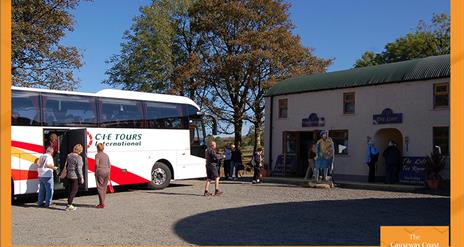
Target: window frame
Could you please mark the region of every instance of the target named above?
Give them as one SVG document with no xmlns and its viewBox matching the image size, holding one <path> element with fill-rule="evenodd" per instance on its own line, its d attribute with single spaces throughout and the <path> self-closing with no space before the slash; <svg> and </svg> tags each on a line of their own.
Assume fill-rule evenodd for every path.
<svg viewBox="0 0 464 247">
<path fill-rule="evenodd" d="M 434 109 L 445 109 L 449 108 L 450 101 L 449 94 L 449 82 L 445 82 L 441 83 L 434 83 L 433 86 L 433 105 Z M 446 96 L 447 98 L 447 104 L 445 105 L 437 105 L 437 97 L 439 97 L 440 96 Z M 442 86 L 446 86 L 446 92 L 437 92 L 437 88 Z"/>
<path fill-rule="evenodd" d="M 278 118 L 281 119 L 287 119 L 288 117 L 288 98 L 281 98 L 283 99 L 278 99 Z M 283 110 L 285 109 L 285 115 L 284 117 Z M 285 105 L 285 108 L 284 107 Z"/>
<path fill-rule="evenodd" d="M 334 154 L 336 155 L 347 156 L 350 154 L 349 151 L 349 130 L 347 129 L 335 129 L 333 130 L 329 130 L 328 136 L 331 138 L 334 144 Z M 337 145 L 335 141 L 336 140 L 333 136 L 332 132 L 344 132 L 344 133 L 346 137 L 347 138 L 343 140 L 346 140 L 346 149 L 345 147 L 346 153 L 340 153 L 339 154 Z"/>
<path fill-rule="evenodd" d="M 438 144 L 436 141 L 437 140 L 443 141 L 447 139 L 446 149 L 443 147 L 439 145 L 441 149 L 443 155 L 448 156 L 450 155 L 450 127 L 448 126 L 433 126 L 432 129 L 432 145 L 435 146 Z M 438 130 L 439 129 L 447 129 L 448 133 L 448 136 L 445 138 L 440 136 L 436 136 L 436 130 Z"/>
<path fill-rule="evenodd" d="M 356 100 L 355 96 L 356 96 L 355 92 L 344 92 L 343 95 L 343 114 L 346 115 L 350 115 L 355 114 L 356 110 Z M 349 104 L 352 103 L 353 105 L 353 112 L 348 112 L 347 109 L 347 104 Z M 346 96 L 349 96 L 352 95 L 352 100 L 350 101 L 348 101 Z"/>
</svg>

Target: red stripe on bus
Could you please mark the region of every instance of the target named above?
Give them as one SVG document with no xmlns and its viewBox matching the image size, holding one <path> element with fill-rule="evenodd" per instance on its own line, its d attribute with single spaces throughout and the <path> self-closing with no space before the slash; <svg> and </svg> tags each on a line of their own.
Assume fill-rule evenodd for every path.
<svg viewBox="0 0 464 247">
<path fill-rule="evenodd" d="M 43 153 L 44 151 L 44 147 L 40 145 L 33 144 L 22 142 L 16 141 L 12 141 L 11 144 L 14 147 L 20 148 L 39 153 Z"/>
<path fill-rule="evenodd" d="M 37 171 L 27 170 L 25 170 L 11 169 L 11 175 L 14 181 L 25 180 L 36 179 L 38 178 L 38 174 Z"/>
<path fill-rule="evenodd" d="M 123 169 L 113 166 L 111 166 L 111 170 L 110 172 L 111 176 L 111 180 L 121 185 L 146 183 L 150 181 L 128 171 L 123 171 Z M 37 179 L 38 176 L 36 171 L 24 170 L 12 170 L 12 176 L 14 180 L 18 180 Z M 39 145 L 22 142 L 16 141 L 12 141 L 11 145 L 15 147 L 35 152 L 40 153 L 44 152 L 43 146 Z M 95 160 L 91 158 L 87 158 L 88 160 L 88 168 L 91 172 L 95 172 Z"/>
<path fill-rule="evenodd" d="M 111 180 L 120 185 L 135 184 L 145 183 L 149 182 L 149 180 L 127 171 L 124 172 L 123 169 L 113 166 L 111 166 L 110 175 Z M 95 161 L 94 159 L 88 158 L 88 169 L 93 172 L 95 172 Z"/>
</svg>

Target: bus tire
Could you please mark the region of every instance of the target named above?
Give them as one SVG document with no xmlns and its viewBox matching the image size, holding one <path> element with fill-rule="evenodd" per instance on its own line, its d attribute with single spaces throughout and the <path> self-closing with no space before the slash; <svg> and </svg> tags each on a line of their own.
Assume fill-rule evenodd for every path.
<svg viewBox="0 0 464 247">
<path fill-rule="evenodd" d="M 12 178 L 11 180 L 11 203 L 13 204 L 16 200 L 17 199 L 14 195 L 14 182 Z"/>
<path fill-rule="evenodd" d="M 156 162 L 153 167 L 152 169 L 151 176 L 151 180 L 148 184 L 148 188 L 151 189 L 162 189 L 167 187 L 170 183 L 172 176 L 171 172 L 168 166 L 165 164 L 161 162 Z"/>
</svg>

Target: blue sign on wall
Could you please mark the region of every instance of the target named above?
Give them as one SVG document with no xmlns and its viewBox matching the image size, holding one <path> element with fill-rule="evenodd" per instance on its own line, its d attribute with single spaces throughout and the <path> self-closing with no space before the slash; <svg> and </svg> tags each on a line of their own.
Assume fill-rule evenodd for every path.
<svg viewBox="0 0 464 247">
<path fill-rule="evenodd" d="M 374 114 L 373 117 L 373 124 L 381 124 L 398 123 L 402 123 L 402 113 L 395 113 L 389 108 L 385 108 L 382 112 L 381 114 Z"/>
<path fill-rule="evenodd" d="M 426 167 L 427 157 L 403 157 L 403 164 L 401 168 L 400 175 L 400 179 L 399 179 L 401 183 L 414 184 L 424 184 L 425 179 L 426 175 Z"/>
<path fill-rule="evenodd" d="M 325 125 L 325 120 L 323 117 L 319 118 L 316 113 L 312 113 L 306 118 L 302 119 L 302 127 L 321 127 Z"/>
</svg>

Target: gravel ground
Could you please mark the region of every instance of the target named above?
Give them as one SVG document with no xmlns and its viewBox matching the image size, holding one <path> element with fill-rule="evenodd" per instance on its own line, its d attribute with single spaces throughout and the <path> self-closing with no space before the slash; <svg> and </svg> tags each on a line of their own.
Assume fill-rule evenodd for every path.
<svg viewBox="0 0 464 247">
<path fill-rule="evenodd" d="M 331 189 L 315 189 L 276 184 L 263 184 L 255 185 L 238 181 L 225 181 L 220 186 L 226 193 L 219 197 L 202 197 L 204 181 L 196 180 L 179 181 L 162 191 L 155 191 L 132 188 L 122 190 L 107 196 L 107 208 L 102 210 L 94 208 L 98 200 L 95 191 L 88 192 L 76 198 L 75 203 L 78 209 L 71 212 L 63 211 L 67 200 L 62 197 L 55 200 L 56 206 L 49 209 L 37 208 L 32 199 L 16 202 L 12 208 L 12 229 L 13 245 L 379 245 L 380 225 L 449 225 L 449 197 L 420 194 L 335 188 Z"/>
</svg>

